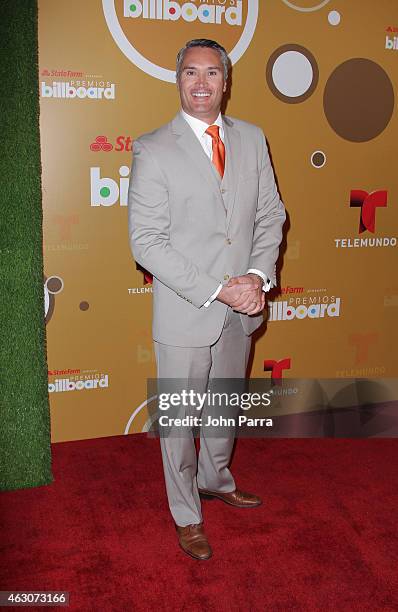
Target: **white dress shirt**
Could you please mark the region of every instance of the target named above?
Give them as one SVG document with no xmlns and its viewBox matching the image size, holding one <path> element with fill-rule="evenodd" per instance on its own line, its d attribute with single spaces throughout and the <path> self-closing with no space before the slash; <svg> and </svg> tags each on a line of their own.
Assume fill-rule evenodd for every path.
<svg viewBox="0 0 398 612">
<path fill-rule="evenodd" d="M 183 110 L 181 108 L 181 113 L 183 117 L 187 122 L 195 134 L 208 158 L 212 161 L 213 152 L 212 145 L 212 137 L 208 134 L 205 133 L 209 126 L 210 125 L 188 114 Z M 258 275 L 263 281 L 263 291 L 268 292 L 272 285 L 270 278 L 269 280 L 264 273 L 256 269 L 249 269 L 246 273 L 253 273 Z M 218 116 L 219 117 L 211 124 L 219 126 L 219 136 L 224 144 L 224 130 L 221 112 Z M 220 283 L 216 290 L 209 298 L 204 305 L 206 308 L 215 300 L 224 285 Z"/>
</svg>

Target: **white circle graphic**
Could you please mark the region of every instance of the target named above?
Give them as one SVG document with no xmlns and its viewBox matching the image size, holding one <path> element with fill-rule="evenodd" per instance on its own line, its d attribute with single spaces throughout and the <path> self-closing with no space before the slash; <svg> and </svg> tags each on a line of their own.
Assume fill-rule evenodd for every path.
<svg viewBox="0 0 398 612">
<path fill-rule="evenodd" d="M 50 296 L 46 284 L 44 284 L 44 307 L 45 317 L 47 317 L 49 311 L 50 303 Z"/>
<path fill-rule="evenodd" d="M 339 12 L 335 10 L 331 11 L 330 11 L 328 15 L 328 21 L 331 25 L 335 26 L 339 24 L 341 19 L 341 16 Z"/>
<path fill-rule="evenodd" d="M 133 412 L 130 417 L 127 423 L 125 428 L 124 435 L 128 435 L 129 433 L 130 428 L 136 416 L 153 400 L 157 398 L 157 395 L 153 395 L 140 404 Z"/>
<path fill-rule="evenodd" d="M 128 59 L 139 68 L 149 75 L 161 80 L 172 83 L 176 83 L 176 78 L 175 71 L 164 68 L 152 62 L 146 58 L 131 44 L 120 25 L 115 8 L 115 0 L 102 0 L 103 10 L 107 25 L 112 36 L 117 45 Z M 258 0 L 248 0 L 248 9 L 246 22 L 241 36 L 235 46 L 228 55 L 233 66 L 240 59 L 249 46 L 254 34 L 258 17 Z"/>
<path fill-rule="evenodd" d="M 314 168 L 318 169 L 323 167 L 326 163 L 326 155 L 323 151 L 317 150 L 318 151 L 314 151 L 311 156 L 311 163 Z M 314 157 L 318 154 L 321 156 L 323 156 L 323 160 L 321 164 L 315 164 L 314 161 Z"/>
<path fill-rule="evenodd" d="M 324 0 L 316 5 L 312 7 L 300 7 L 294 4 L 288 0 L 282 0 L 289 8 L 302 12 L 312 12 L 320 9 L 330 2 L 330 0 Z"/>
<path fill-rule="evenodd" d="M 64 286 L 64 283 L 62 278 L 54 275 L 48 278 L 47 279 L 45 285 L 48 292 L 55 295 L 55 294 L 59 293 L 63 290 Z M 60 282 L 60 288 L 56 290 L 49 290 L 48 287 L 48 282 L 54 279 Z"/>
<path fill-rule="evenodd" d="M 313 79 L 313 70 L 310 62 L 305 55 L 297 51 L 286 51 L 277 58 L 272 68 L 272 79 L 276 88 L 284 95 L 288 97 L 297 97 L 303 95 L 311 86 Z"/>
<path fill-rule="evenodd" d="M 48 278 L 47 279 L 44 284 L 44 304 L 45 318 L 48 315 L 50 307 L 50 294 L 55 295 L 61 292 L 64 287 L 64 283 L 62 278 L 54 275 Z M 59 289 L 55 290 L 49 290 L 48 286 L 48 282 L 54 279 L 59 281 Z"/>
</svg>

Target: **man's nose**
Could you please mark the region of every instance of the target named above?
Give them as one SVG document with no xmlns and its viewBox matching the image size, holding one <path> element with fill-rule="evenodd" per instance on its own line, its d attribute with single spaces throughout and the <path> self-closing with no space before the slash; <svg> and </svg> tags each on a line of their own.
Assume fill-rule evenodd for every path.
<svg viewBox="0 0 398 612">
<path fill-rule="evenodd" d="M 198 76 L 197 81 L 198 85 L 203 86 L 207 84 L 207 72 L 203 72 L 205 73 L 198 73 Z"/>
</svg>

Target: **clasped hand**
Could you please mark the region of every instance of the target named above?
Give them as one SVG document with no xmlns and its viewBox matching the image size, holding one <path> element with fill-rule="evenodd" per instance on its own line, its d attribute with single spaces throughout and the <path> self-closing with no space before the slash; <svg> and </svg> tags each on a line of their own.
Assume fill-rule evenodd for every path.
<svg viewBox="0 0 398 612">
<path fill-rule="evenodd" d="M 238 312 L 253 315 L 263 311 L 265 304 L 265 296 L 262 290 L 263 282 L 258 275 L 249 273 L 249 274 L 231 278 L 227 285 L 223 286 L 216 299 L 229 306 L 234 310 Z"/>
</svg>

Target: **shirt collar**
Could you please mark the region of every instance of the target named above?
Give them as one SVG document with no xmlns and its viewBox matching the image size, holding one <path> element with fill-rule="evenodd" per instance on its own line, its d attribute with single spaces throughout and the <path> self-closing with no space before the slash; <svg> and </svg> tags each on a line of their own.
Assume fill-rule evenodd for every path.
<svg viewBox="0 0 398 612">
<path fill-rule="evenodd" d="M 205 122 L 190 115 L 181 108 L 181 115 L 187 122 L 198 138 L 202 138 L 209 125 Z M 217 118 L 212 125 L 216 125 L 220 128 L 219 132 L 222 140 L 224 137 L 224 132 L 222 116 L 220 112 Z"/>
</svg>

